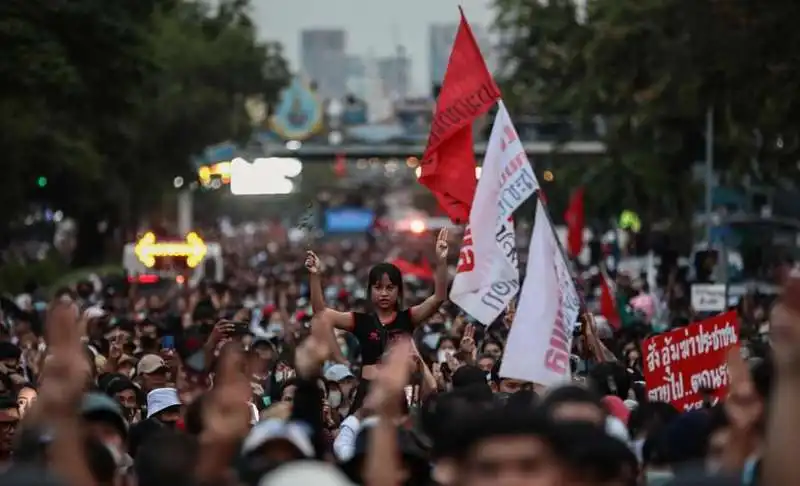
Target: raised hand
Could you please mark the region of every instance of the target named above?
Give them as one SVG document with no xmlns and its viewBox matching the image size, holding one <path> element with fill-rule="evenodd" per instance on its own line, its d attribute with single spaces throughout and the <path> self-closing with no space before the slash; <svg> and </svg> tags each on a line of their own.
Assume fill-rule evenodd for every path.
<svg viewBox="0 0 800 486">
<path fill-rule="evenodd" d="M 316 254 L 312 251 L 308 250 L 306 253 L 306 257 L 304 263 L 305 268 L 313 275 L 316 275 L 320 273 L 322 269 L 322 265 L 320 260 Z"/>
<path fill-rule="evenodd" d="M 442 261 L 446 260 L 448 255 L 448 251 L 449 247 L 447 242 L 448 232 L 446 228 L 442 228 L 438 234 L 436 241 L 435 246 L 436 255 L 438 260 Z"/>
<path fill-rule="evenodd" d="M 369 394 L 365 400 L 365 407 L 387 415 L 399 414 L 399 404 L 404 395 L 404 388 L 409 382 L 411 370 L 409 362 L 414 356 L 413 347 L 410 339 L 404 338 L 396 341 L 389 351 L 387 356 L 380 367 L 374 380 Z"/>
<path fill-rule="evenodd" d="M 249 431 L 252 415 L 248 403 L 252 394 L 250 383 L 245 374 L 245 359 L 241 346 L 236 343 L 230 343 L 223 348 L 220 357 L 209 402 L 204 405 L 203 409 L 204 439 L 222 442 L 235 442 L 244 437 Z"/>
<path fill-rule="evenodd" d="M 46 331 L 46 340 L 49 354 L 45 361 L 43 373 L 45 377 L 39 392 L 39 403 L 48 415 L 70 416 L 76 413 L 86 387 L 93 363 L 89 363 L 83 349 L 78 322 L 78 317 L 73 305 L 61 303 L 54 303 L 47 313 Z"/>
<path fill-rule="evenodd" d="M 733 428 L 737 431 L 745 433 L 753 433 L 764 412 L 764 404 L 757 392 L 748 367 L 741 356 L 739 348 L 735 347 L 728 352 L 727 363 L 729 378 L 728 396 L 723 403 L 724 409 Z"/>
<path fill-rule="evenodd" d="M 777 304 L 772 308 L 769 319 L 770 323 L 769 331 L 774 360 L 777 370 L 781 375 L 800 377 L 800 273 L 796 267 L 786 273 L 783 292 Z"/>
<path fill-rule="evenodd" d="M 317 338 L 312 334 L 304 340 L 296 350 L 295 359 L 295 367 L 299 375 L 306 378 L 310 378 L 319 374 L 324 363 L 331 356 L 331 351 L 325 341 Z"/>
<path fill-rule="evenodd" d="M 475 326 L 472 324 L 468 324 L 465 328 L 463 335 L 460 342 L 460 349 L 472 355 L 474 360 L 476 357 L 477 348 L 475 338 Z"/>
</svg>

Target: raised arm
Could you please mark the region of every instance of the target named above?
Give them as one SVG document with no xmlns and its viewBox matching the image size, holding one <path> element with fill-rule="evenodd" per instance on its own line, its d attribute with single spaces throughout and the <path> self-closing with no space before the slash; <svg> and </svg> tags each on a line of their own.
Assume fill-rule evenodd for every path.
<svg viewBox="0 0 800 486">
<path fill-rule="evenodd" d="M 447 297 L 447 290 L 449 278 L 447 264 L 448 247 L 447 238 L 447 229 L 442 229 L 439 233 L 436 242 L 436 251 L 437 263 L 436 272 L 434 278 L 434 294 L 430 296 L 421 303 L 411 308 L 411 319 L 414 324 L 418 324 L 426 320 L 436 313 Z"/>
<path fill-rule="evenodd" d="M 347 364 L 347 361 L 340 349 L 335 331 L 336 328 L 352 332 L 355 326 L 353 314 L 349 312 L 342 312 L 331 309 L 326 306 L 321 280 L 321 262 L 314 252 L 308 251 L 306 255 L 305 266 L 309 272 L 310 299 L 314 316 L 312 320 L 312 331 L 318 339 L 323 340 L 330 347 L 335 362 Z"/>
<path fill-rule="evenodd" d="M 311 251 L 307 251 L 304 265 L 309 272 L 310 301 L 315 315 L 320 315 L 325 314 L 325 318 L 332 323 L 334 327 L 348 331 L 352 331 L 354 326 L 353 314 L 349 312 L 342 312 L 328 308 L 325 301 L 321 278 L 322 269 L 322 265 L 320 260 L 315 253 Z"/>
</svg>

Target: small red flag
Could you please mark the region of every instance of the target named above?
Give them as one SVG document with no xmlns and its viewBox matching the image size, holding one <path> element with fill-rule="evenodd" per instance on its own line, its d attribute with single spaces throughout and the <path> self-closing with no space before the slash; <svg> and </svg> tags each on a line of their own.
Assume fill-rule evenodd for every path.
<svg viewBox="0 0 800 486">
<path fill-rule="evenodd" d="M 570 199 L 569 205 L 564 215 L 568 230 L 567 241 L 567 250 L 570 257 L 575 258 L 579 255 L 583 248 L 583 233 L 585 224 L 584 215 L 584 190 L 582 187 L 574 191 Z"/>
<path fill-rule="evenodd" d="M 347 173 L 346 156 L 343 154 L 337 154 L 335 160 L 334 169 L 334 174 L 339 178 L 345 177 Z"/>
<path fill-rule="evenodd" d="M 600 306 L 601 315 L 605 317 L 610 325 L 615 330 L 619 330 L 621 325 L 621 320 L 617 307 L 615 286 L 613 285 L 605 271 L 601 271 L 600 276 L 601 280 L 600 285 L 601 289 Z"/>
<path fill-rule="evenodd" d="M 475 159 L 473 149 L 473 123 L 476 118 L 486 113 L 500 96 L 500 91 L 488 70 L 467 20 L 461 10 L 461 19 L 437 102 L 426 149 L 422 159 L 422 171 L 419 179 L 436 197 L 440 205 L 455 224 L 467 223 L 477 184 L 475 173 Z"/>
</svg>

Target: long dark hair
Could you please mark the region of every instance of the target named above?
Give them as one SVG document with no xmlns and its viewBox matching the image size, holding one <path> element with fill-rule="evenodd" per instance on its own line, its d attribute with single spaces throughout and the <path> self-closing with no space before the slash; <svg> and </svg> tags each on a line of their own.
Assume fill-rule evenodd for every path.
<svg viewBox="0 0 800 486">
<path fill-rule="evenodd" d="M 404 293 L 402 273 L 398 267 L 393 264 L 386 262 L 375 264 L 370 270 L 368 276 L 368 283 L 367 287 L 370 294 L 369 303 L 373 306 L 371 292 L 374 285 L 382 279 L 383 275 L 387 275 L 391 283 L 398 287 L 398 292 L 397 311 L 401 311 Z"/>
</svg>

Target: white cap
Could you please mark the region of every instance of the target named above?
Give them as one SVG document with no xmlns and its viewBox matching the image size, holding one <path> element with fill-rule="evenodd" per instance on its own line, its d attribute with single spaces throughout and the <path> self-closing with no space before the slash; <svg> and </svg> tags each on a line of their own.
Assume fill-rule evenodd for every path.
<svg viewBox="0 0 800 486">
<path fill-rule="evenodd" d="M 244 441 L 242 447 L 242 454 L 246 455 L 272 441 L 285 441 L 291 444 L 304 456 L 308 458 L 314 457 L 315 451 L 309 435 L 303 427 L 298 424 L 275 418 L 270 418 L 257 423 L 250 431 Z"/>
<path fill-rule="evenodd" d="M 350 378 L 354 378 L 355 376 L 347 366 L 343 364 L 334 364 L 324 371 L 324 376 L 325 380 L 335 382 L 339 382 L 345 379 Z"/>
<path fill-rule="evenodd" d="M 181 405 L 176 388 L 158 388 L 149 392 L 147 396 L 147 419 L 158 413 L 168 408 Z"/>
<path fill-rule="evenodd" d="M 104 317 L 106 315 L 106 311 L 102 307 L 98 306 L 94 306 L 87 308 L 84 312 L 84 319 L 92 319 Z"/>
<path fill-rule="evenodd" d="M 319 461 L 303 460 L 305 461 L 294 461 L 279 467 L 262 478 L 257 485 L 262 486 L 306 486 L 312 484 L 316 486 L 353 486 L 353 483 L 334 465 Z"/>
<path fill-rule="evenodd" d="M 605 423 L 605 430 L 608 435 L 617 439 L 627 444 L 630 439 L 628 431 L 626 426 L 621 420 L 617 418 L 612 416 L 607 416 Z"/>
</svg>

